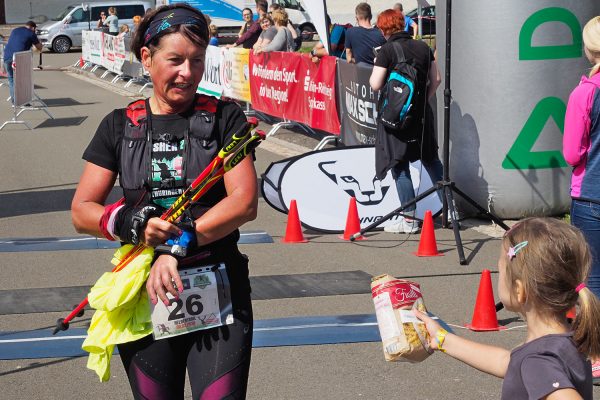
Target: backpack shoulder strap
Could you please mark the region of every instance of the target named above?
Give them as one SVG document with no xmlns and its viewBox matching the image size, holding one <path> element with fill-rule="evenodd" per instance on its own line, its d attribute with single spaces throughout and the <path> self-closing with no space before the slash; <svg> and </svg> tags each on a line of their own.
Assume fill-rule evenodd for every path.
<svg viewBox="0 0 600 400">
<path fill-rule="evenodd" d="M 140 120 L 146 118 L 146 107 L 144 99 L 140 99 L 131 103 L 126 107 L 125 112 L 126 117 L 136 126 L 138 126 Z"/>
<path fill-rule="evenodd" d="M 201 94 L 196 96 L 195 103 L 195 111 L 207 111 L 214 114 L 216 113 L 217 109 L 218 100 L 214 97 Z"/>
<path fill-rule="evenodd" d="M 392 46 L 396 55 L 396 63 L 400 63 L 408 61 L 406 60 L 402 46 L 398 41 L 392 41 Z"/>
</svg>

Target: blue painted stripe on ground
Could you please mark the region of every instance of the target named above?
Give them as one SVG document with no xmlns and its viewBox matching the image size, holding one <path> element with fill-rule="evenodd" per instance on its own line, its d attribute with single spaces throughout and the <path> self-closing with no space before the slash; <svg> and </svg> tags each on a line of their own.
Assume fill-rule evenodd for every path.
<svg viewBox="0 0 600 400">
<path fill-rule="evenodd" d="M 115 249 L 120 247 L 120 243 L 98 238 L 91 236 L 75 236 L 73 237 L 51 237 L 29 238 L 10 238 L 0 239 L 0 252 L 20 252 L 43 251 L 85 250 L 96 249 Z M 238 244 L 248 244 L 273 243 L 272 237 L 264 231 L 248 231 L 246 232 L 241 232 Z"/>
<path fill-rule="evenodd" d="M 295 317 L 260 320 L 254 320 L 253 348 L 269 347 L 336 344 L 349 343 L 379 342 L 381 340 L 375 315 L 369 314 L 348 315 Z M 80 348 L 86 335 L 86 328 L 72 328 L 67 331 L 60 332 L 54 337 L 50 329 L 12 332 L 0 332 L 0 360 L 54 358 L 77 357 L 88 355 Z M 448 332 L 454 332 L 443 320 L 437 320 Z"/>
<path fill-rule="evenodd" d="M 321 316 L 313 317 L 293 317 L 276 319 L 256 320 L 254 324 L 253 348 L 283 346 L 316 345 L 328 344 L 374 342 L 381 341 L 375 316 L 370 314 L 359 314 L 357 315 Z M 88 355 L 81 348 L 87 329 L 79 328 L 72 328 L 64 332 L 59 332 L 56 336 L 52 336 L 50 329 L 14 332 L 0 332 L 0 359 L 6 360 L 75 357 Z"/>
</svg>

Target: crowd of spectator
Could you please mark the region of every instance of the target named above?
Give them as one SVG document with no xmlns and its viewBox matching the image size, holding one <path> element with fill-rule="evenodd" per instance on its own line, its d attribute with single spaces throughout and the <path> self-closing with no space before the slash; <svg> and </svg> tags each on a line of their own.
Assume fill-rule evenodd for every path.
<svg viewBox="0 0 600 400">
<path fill-rule="evenodd" d="M 107 11 L 101 11 L 96 25 L 96 29 L 120 38 L 129 37 L 133 37 L 143 17 L 140 15 L 133 16 L 132 20 L 132 24 L 131 28 L 128 24 L 119 25 L 119 21 L 116 8 L 114 7 L 109 7 Z M 150 8 L 146 10 L 146 14 L 153 9 Z"/>
<path fill-rule="evenodd" d="M 301 51 L 303 36 L 299 29 L 289 17 L 285 9 L 281 5 L 276 3 L 269 5 L 267 0 L 256 0 L 255 10 L 245 7 L 242 11 L 243 24 L 234 43 L 226 45 L 227 48 L 239 47 L 252 50 L 255 54 L 273 51 Z M 365 2 L 361 2 L 355 8 L 355 25 L 348 23 L 344 24 L 332 23 L 331 18 L 327 14 L 326 21 L 328 36 L 328 47 L 321 41 L 317 42 L 309 51 L 313 62 L 318 63 L 321 57 L 329 55 L 344 59 L 351 63 L 365 63 L 373 66 L 376 50 L 386 42 L 381 30 L 372 21 L 373 17 L 371 6 Z M 403 7 L 401 3 L 395 3 L 393 10 L 400 12 L 404 21 L 405 30 L 413 39 L 417 39 L 418 27 L 417 23 L 403 13 Z M 218 28 L 214 25 L 210 25 L 211 36 L 210 44 L 219 45 Z"/>
</svg>

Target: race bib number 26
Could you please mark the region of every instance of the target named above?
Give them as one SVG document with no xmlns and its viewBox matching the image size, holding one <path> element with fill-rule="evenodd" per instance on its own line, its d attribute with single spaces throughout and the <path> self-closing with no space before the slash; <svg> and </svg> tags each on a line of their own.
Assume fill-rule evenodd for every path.
<svg viewBox="0 0 600 400">
<path fill-rule="evenodd" d="M 229 290 L 229 285 L 218 281 L 215 270 L 220 270 L 220 276 L 226 272 L 223 263 L 217 267 L 210 266 L 188 269 L 179 271 L 183 285 L 183 292 L 176 300 L 171 294 L 167 293 L 170 303 L 168 307 L 160 301 L 155 305 L 151 304 L 152 312 L 153 335 L 156 340 L 220 326 L 233 323 L 233 315 L 229 313 L 222 315 L 224 309 L 231 310 L 230 304 L 221 304 L 231 297 L 227 294 L 220 299 L 219 291 Z"/>
</svg>

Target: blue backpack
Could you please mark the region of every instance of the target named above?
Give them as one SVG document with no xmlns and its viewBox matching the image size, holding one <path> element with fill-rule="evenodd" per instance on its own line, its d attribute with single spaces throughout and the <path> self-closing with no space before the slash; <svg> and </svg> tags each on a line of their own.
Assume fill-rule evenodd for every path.
<svg viewBox="0 0 600 400">
<path fill-rule="evenodd" d="M 386 83 L 380 94 L 378 105 L 379 122 L 391 130 L 398 131 L 405 129 L 412 123 L 414 111 L 413 111 L 417 88 L 417 71 L 415 67 L 406 60 L 402 47 L 399 42 L 391 42 L 396 54 L 397 62 L 390 73 Z"/>
</svg>

